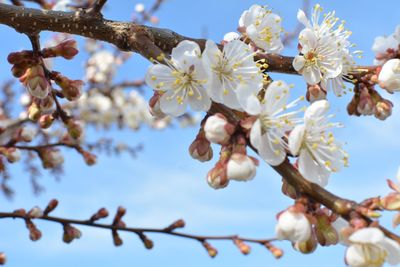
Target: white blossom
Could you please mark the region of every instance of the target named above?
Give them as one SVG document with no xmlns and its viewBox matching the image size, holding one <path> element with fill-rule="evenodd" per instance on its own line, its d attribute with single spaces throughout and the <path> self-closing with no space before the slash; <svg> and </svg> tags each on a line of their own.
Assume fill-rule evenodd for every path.
<svg viewBox="0 0 400 267">
<path fill-rule="evenodd" d="M 375 38 L 372 48 L 373 52 L 375 52 L 376 57 L 374 60 L 374 64 L 377 65 L 383 65 L 386 61 L 387 60 L 384 56 L 388 51 L 388 49 L 398 50 L 399 49 L 400 41 L 400 26 L 399 24 L 396 28 L 394 33 L 387 36 L 379 36 Z"/>
<path fill-rule="evenodd" d="M 70 6 L 72 5 L 72 1 L 70 0 L 58 0 L 54 6 L 52 8 L 53 11 L 65 11 L 63 12 L 71 11 L 71 10 Z"/>
<path fill-rule="evenodd" d="M 248 181 L 252 179 L 253 179 L 256 174 L 256 161 L 246 155 L 241 154 L 237 153 L 234 153 L 229 160 L 227 166 L 227 175 L 228 179 L 232 180 L 241 181 Z"/>
<path fill-rule="evenodd" d="M 145 8 L 144 4 L 142 3 L 138 3 L 137 5 L 136 3 L 134 10 L 135 8 L 135 12 L 140 13 L 144 12 Z"/>
<path fill-rule="evenodd" d="M 380 267 L 386 262 L 392 265 L 396 265 L 400 263 L 400 245 L 393 240 L 386 237 L 381 230 L 377 228 L 370 227 L 368 228 L 363 228 L 355 232 L 349 237 L 350 245 L 346 252 L 345 258 L 348 265 L 352 267 Z"/>
<path fill-rule="evenodd" d="M 88 64 L 86 70 L 86 79 L 93 82 L 100 83 L 105 83 L 110 81 L 112 76 L 116 73 L 117 66 L 120 62 L 119 59 L 114 56 L 110 51 L 106 50 L 100 50 L 92 55 L 88 60 Z"/>
<path fill-rule="evenodd" d="M 303 11 L 299 10 L 297 15 L 298 21 L 306 27 L 301 32 L 299 36 L 300 52 L 302 53 L 294 58 L 293 65 L 296 70 L 301 73 L 307 82 L 312 85 L 321 82 L 322 87 L 326 90 L 332 89 L 337 96 L 341 96 L 342 92 L 345 87 L 343 80 L 349 79 L 346 76 L 352 69 L 355 63 L 350 52 L 351 43 L 347 39 L 352 33 L 344 29 L 344 22 L 338 25 L 339 18 L 335 17 L 335 12 L 331 12 L 324 14 L 322 22 L 320 19 L 322 9 L 320 5 L 316 5 L 313 10 L 310 22 Z M 354 52 L 359 54 L 359 51 Z"/>
<path fill-rule="evenodd" d="M 167 114 L 175 116 L 182 115 L 186 110 L 188 103 L 194 111 L 207 111 L 211 105 L 211 101 L 204 86 L 207 81 L 207 75 L 203 67 L 201 57 L 201 52 L 198 44 L 192 41 L 182 41 L 178 46 L 173 49 L 171 55 L 171 59 L 164 59 L 168 65 L 158 64 L 150 66 L 146 74 L 146 83 L 154 89 L 164 92 L 160 99 L 160 106 L 162 111 Z"/>
<path fill-rule="evenodd" d="M 240 34 L 236 32 L 229 32 L 225 34 L 223 38 L 224 41 L 227 42 L 231 42 L 231 41 L 240 39 Z"/>
<path fill-rule="evenodd" d="M 257 119 L 253 125 L 250 132 L 250 143 L 257 149 L 258 153 L 265 161 L 271 165 L 278 165 L 283 162 L 286 156 L 286 151 L 287 145 L 283 139 L 287 131 L 290 131 L 295 125 L 298 120 L 294 116 L 299 112 L 285 112 L 287 108 L 293 107 L 299 100 L 297 100 L 287 105 L 287 102 L 290 96 L 289 92 L 290 88 L 284 81 L 273 81 L 268 87 L 265 93 L 264 99 L 261 103 L 261 110 L 257 117 Z"/>
<path fill-rule="evenodd" d="M 298 162 L 298 168 L 300 173 L 308 180 L 321 186 L 327 185 L 330 173 L 339 171 L 341 167 L 347 165 L 348 157 L 346 153 L 342 150 L 341 145 L 334 137 L 332 133 L 325 132 L 332 128 L 342 126 L 338 123 L 328 123 L 330 116 L 325 115 L 329 108 L 329 103 L 325 100 L 320 100 L 315 102 L 305 111 L 304 120 L 304 124 L 296 126 L 290 134 L 288 143 L 290 151 L 294 155 L 299 155 Z"/>
<path fill-rule="evenodd" d="M 227 106 L 234 109 L 242 109 L 251 114 L 259 112 L 259 102 L 257 96 L 263 85 L 263 75 L 253 59 L 254 54 L 245 43 L 239 40 L 234 40 L 224 45 L 223 51 L 220 51 L 216 44 L 212 41 L 208 40 L 203 55 L 204 66 L 208 74 L 209 78 L 206 88 L 210 96 L 215 102 L 222 103 Z"/>
<path fill-rule="evenodd" d="M 20 132 L 21 137 L 25 142 L 29 142 L 33 140 L 37 133 L 37 130 L 35 128 L 26 126 L 21 129 L 21 134 Z"/>
<path fill-rule="evenodd" d="M 296 212 L 287 210 L 279 215 L 277 224 L 275 230 L 278 239 L 283 240 L 289 240 L 293 242 L 305 242 L 310 238 L 311 234 L 311 227 L 310 223 L 304 214 L 300 212 Z"/>
<path fill-rule="evenodd" d="M 243 12 L 239 21 L 239 27 L 244 30 L 247 35 L 251 40 L 257 47 L 263 49 L 267 53 L 280 53 L 283 48 L 283 45 L 281 39 L 281 34 L 283 30 L 281 26 L 281 19 L 278 15 L 273 13 L 268 9 L 264 6 L 256 5 L 252 5 L 250 9 Z"/>
<path fill-rule="evenodd" d="M 385 89 L 391 92 L 396 91 L 400 91 L 400 59 L 389 59 L 383 66 L 380 73 L 378 78 L 380 86 Z"/>
</svg>

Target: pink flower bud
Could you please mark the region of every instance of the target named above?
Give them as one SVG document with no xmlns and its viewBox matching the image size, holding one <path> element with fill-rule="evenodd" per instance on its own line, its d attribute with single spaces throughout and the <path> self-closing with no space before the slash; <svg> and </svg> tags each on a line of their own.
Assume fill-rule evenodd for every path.
<svg viewBox="0 0 400 267">
<path fill-rule="evenodd" d="M 196 138 L 192 143 L 189 148 L 189 152 L 192 158 L 196 159 L 202 162 L 208 161 L 212 159 L 213 155 L 213 151 L 210 145 L 210 143 L 204 136 L 204 132 L 202 132 L 198 134 Z"/>
<path fill-rule="evenodd" d="M 382 99 L 382 100 L 377 102 L 375 108 L 375 117 L 381 120 L 384 120 L 390 116 L 391 116 L 392 112 L 393 104 L 392 102 L 388 100 Z"/>
<path fill-rule="evenodd" d="M 24 50 L 24 51 L 10 53 L 7 58 L 7 59 L 9 63 L 14 65 L 17 64 L 25 63 L 28 61 L 32 61 L 34 56 L 33 52 L 28 50 Z"/>
<path fill-rule="evenodd" d="M 68 224 L 64 224 L 64 226 L 63 241 L 66 243 L 70 243 L 75 239 L 79 239 L 81 236 L 82 235 L 80 230 Z"/>
<path fill-rule="evenodd" d="M 234 126 L 228 122 L 225 116 L 221 114 L 215 114 L 215 115 L 208 117 L 204 126 L 205 135 L 208 140 L 213 143 L 222 144 L 226 144 L 229 140 L 234 131 Z"/>
<path fill-rule="evenodd" d="M 218 189 L 225 188 L 229 183 L 227 176 L 226 164 L 222 164 L 221 162 L 217 162 L 217 163 L 214 168 L 209 171 L 207 175 L 207 181 L 209 185 L 210 186 L 215 189 Z"/>
<path fill-rule="evenodd" d="M 7 260 L 6 254 L 2 252 L 0 254 L 0 265 L 2 265 L 6 264 Z"/>
<path fill-rule="evenodd" d="M 256 166 L 258 165 L 258 161 L 257 160 L 246 155 L 245 155 L 238 153 L 233 153 L 227 165 L 227 175 L 228 179 L 239 181 L 248 181 L 254 178 L 254 177 L 256 173 Z"/>
<path fill-rule="evenodd" d="M 317 84 L 313 85 L 308 85 L 307 87 L 306 100 L 312 103 L 315 101 L 323 99 L 326 99 L 326 91 L 321 88 L 322 87 Z"/>
<path fill-rule="evenodd" d="M 71 80 L 68 78 L 60 74 L 56 74 L 54 78 L 55 83 L 61 87 L 63 95 L 70 101 L 78 100 L 82 93 L 82 88 L 84 84 L 85 83 L 81 80 Z"/>
<path fill-rule="evenodd" d="M 361 91 L 360 98 L 357 108 L 358 113 L 359 113 L 363 115 L 370 115 L 374 114 L 375 109 L 375 105 L 373 100 L 370 94 L 369 93 L 367 88 L 363 88 Z"/>
<path fill-rule="evenodd" d="M 43 57 L 47 58 L 50 57 L 55 57 L 60 56 L 68 60 L 72 59 L 75 55 L 77 55 L 79 51 L 77 48 L 77 44 L 75 40 L 67 40 L 62 42 L 56 46 L 48 48 L 43 49 L 42 52 Z"/>
<path fill-rule="evenodd" d="M 97 159 L 96 155 L 93 154 L 86 151 L 83 151 L 82 154 L 85 161 L 87 165 L 91 166 L 95 164 L 96 164 L 97 160 Z"/>
<path fill-rule="evenodd" d="M 9 148 L 2 148 L 0 149 L 0 153 L 2 153 L 7 159 L 10 163 L 13 163 L 19 161 L 21 157 L 21 153 L 19 149 L 11 147 Z"/>
<path fill-rule="evenodd" d="M 42 129 L 46 129 L 50 127 L 54 121 L 55 119 L 52 114 L 46 114 L 42 116 L 41 116 L 39 120 L 39 125 Z"/>
<path fill-rule="evenodd" d="M 60 165 L 64 162 L 64 158 L 60 152 L 59 150 L 47 148 L 41 150 L 39 155 L 42 161 L 42 164 L 45 169 L 54 168 Z"/>
<path fill-rule="evenodd" d="M 51 88 L 49 83 L 45 76 L 44 70 L 42 65 L 36 65 L 27 69 L 25 73 L 20 79 L 21 82 L 26 86 L 28 90 L 31 95 L 37 98 L 42 99 L 48 96 L 50 89 Z"/>
</svg>

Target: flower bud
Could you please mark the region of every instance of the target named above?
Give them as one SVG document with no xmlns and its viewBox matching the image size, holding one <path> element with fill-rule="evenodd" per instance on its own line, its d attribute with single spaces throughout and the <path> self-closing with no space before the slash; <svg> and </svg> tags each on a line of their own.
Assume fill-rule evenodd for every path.
<svg viewBox="0 0 400 267">
<path fill-rule="evenodd" d="M 220 144 L 226 144 L 229 140 L 234 131 L 234 126 L 228 122 L 225 116 L 219 113 L 212 116 L 208 117 L 204 126 L 205 136 L 210 142 Z"/>
<path fill-rule="evenodd" d="M 33 56 L 34 56 L 32 51 L 25 50 L 23 51 L 17 52 L 13 52 L 8 55 L 7 60 L 9 63 L 14 65 L 17 64 L 25 63 L 27 61 L 32 61 Z"/>
<path fill-rule="evenodd" d="M 392 102 L 388 100 L 382 99 L 382 100 L 377 102 L 375 108 L 375 117 L 381 120 L 384 120 L 390 116 L 391 116 L 392 112 L 393 104 Z"/>
<path fill-rule="evenodd" d="M 283 240 L 289 240 L 293 242 L 305 242 L 310 238 L 311 234 L 311 227 L 310 223 L 304 214 L 305 213 L 287 210 L 280 214 L 278 218 L 278 222 L 275 229 L 276 234 L 278 239 Z"/>
<path fill-rule="evenodd" d="M 28 118 L 33 121 L 35 121 L 39 120 L 41 113 L 41 111 L 38 105 L 34 102 L 32 102 L 28 109 Z"/>
<path fill-rule="evenodd" d="M 52 199 L 48 204 L 43 213 L 45 214 L 43 215 L 47 215 L 55 209 L 58 205 L 58 200 L 56 199 Z"/>
<path fill-rule="evenodd" d="M 150 98 L 149 102 L 150 114 L 159 119 L 166 117 L 166 113 L 162 112 L 160 105 L 160 98 L 161 94 L 159 91 L 155 91 L 152 97 Z"/>
<path fill-rule="evenodd" d="M 78 54 L 77 44 L 75 40 L 67 40 L 62 42 L 56 46 L 48 48 L 46 48 L 42 50 L 42 54 L 44 58 L 61 56 L 62 57 L 68 60 L 72 59 L 74 56 Z"/>
<path fill-rule="evenodd" d="M 192 143 L 189 148 L 189 152 L 192 158 L 196 159 L 202 162 L 208 161 L 212 159 L 213 155 L 213 151 L 211 147 L 210 142 L 205 138 L 204 133 L 202 130 L 196 137 L 196 138 Z"/>
<path fill-rule="evenodd" d="M 42 116 L 41 116 L 39 120 L 39 125 L 42 129 L 46 129 L 50 127 L 54 121 L 55 119 L 53 115 L 51 114 L 46 114 Z"/>
<path fill-rule="evenodd" d="M 396 91 L 400 91 L 400 59 L 395 58 L 397 59 L 391 59 L 386 62 L 383 66 L 380 72 L 378 77 L 379 83 L 380 86 L 390 92 Z"/>
<path fill-rule="evenodd" d="M 221 189 L 226 187 L 229 183 L 229 181 L 227 177 L 227 169 L 226 164 L 223 164 L 219 162 L 218 161 L 214 168 L 209 171 L 207 175 L 207 181 L 210 187 L 214 188 L 215 189 Z"/>
<path fill-rule="evenodd" d="M 252 179 L 253 179 L 256 174 L 256 166 L 258 165 L 258 161 L 255 159 L 246 155 L 245 155 L 238 153 L 234 153 L 229 160 L 227 166 L 227 175 L 228 179 L 232 180 L 241 181 L 248 181 Z"/>
<path fill-rule="evenodd" d="M 42 217 L 44 213 L 43 212 L 41 208 L 37 206 L 33 207 L 28 213 L 28 216 L 31 218 L 38 218 Z"/>
<path fill-rule="evenodd" d="M 339 238 L 338 234 L 333 226 L 332 226 L 329 218 L 328 215 L 322 212 L 317 212 L 316 217 L 315 215 L 316 221 L 315 232 L 317 240 L 322 246 L 326 246 L 338 244 Z"/>
<path fill-rule="evenodd" d="M 294 243 L 293 246 L 296 250 L 304 254 L 309 254 L 313 252 L 314 252 L 318 245 L 317 241 L 314 236 L 310 236 L 310 237 L 308 240 L 304 241 L 299 241 Z"/>
<path fill-rule="evenodd" d="M 103 218 L 106 218 L 109 214 L 109 213 L 106 208 L 102 208 L 98 210 L 89 220 L 93 222 Z"/>
<path fill-rule="evenodd" d="M 251 252 L 251 247 L 244 243 L 242 240 L 238 239 L 234 239 L 233 241 L 234 243 L 238 248 L 242 254 L 247 255 Z"/>
<path fill-rule="evenodd" d="M 373 100 L 366 87 L 365 87 L 361 89 L 360 99 L 358 104 L 357 107 L 357 112 L 363 115 L 370 115 L 374 114 L 375 109 L 375 105 Z"/>
<path fill-rule="evenodd" d="M 26 86 L 28 90 L 31 95 L 40 99 L 47 97 L 49 93 L 51 88 L 49 83 L 45 76 L 44 69 L 42 65 L 34 65 L 26 70 L 25 74 L 20 78 L 20 81 Z"/>
<path fill-rule="evenodd" d="M 42 149 L 39 153 L 39 155 L 42 161 L 43 168 L 47 169 L 52 168 L 54 168 L 60 165 L 64 162 L 64 158 L 62 154 L 61 154 L 59 150 L 48 148 L 44 149 Z"/>
<path fill-rule="evenodd" d="M 6 264 L 7 260 L 6 254 L 2 252 L 0 252 L 0 265 L 2 265 Z"/>
<path fill-rule="evenodd" d="M 64 226 L 63 241 L 66 243 L 71 243 L 74 239 L 78 239 L 80 238 L 82 234 L 80 230 L 74 227 L 69 224 L 64 224 Z"/>
<path fill-rule="evenodd" d="M 0 153 L 4 155 L 10 163 L 13 163 L 19 161 L 21 157 L 21 153 L 19 149 L 11 147 L 9 148 L 2 148 L 0 149 Z"/>
<path fill-rule="evenodd" d="M 83 130 L 81 125 L 82 124 L 78 122 L 71 119 L 69 121 L 68 119 L 67 125 L 68 133 L 72 138 L 76 140 L 80 138 L 83 132 Z"/>
<path fill-rule="evenodd" d="M 97 160 L 97 159 L 96 155 L 93 154 L 89 152 L 85 151 L 82 152 L 83 159 L 84 157 L 85 162 L 88 166 L 92 166 L 92 165 L 96 164 Z"/>
<path fill-rule="evenodd" d="M 31 142 L 33 140 L 37 133 L 36 129 L 31 127 L 23 127 L 21 130 L 20 134 L 20 138 L 25 142 Z"/>
<path fill-rule="evenodd" d="M 202 243 L 204 247 L 207 251 L 210 257 L 214 258 L 218 253 L 218 251 L 207 242 L 205 241 L 202 242 Z"/>
<path fill-rule="evenodd" d="M 326 91 L 322 89 L 320 85 L 317 84 L 313 85 L 308 85 L 307 87 L 306 100 L 312 103 L 315 101 L 319 100 L 326 99 Z"/>
<path fill-rule="evenodd" d="M 398 193 L 391 193 L 385 197 L 381 198 L 381 205 L 384 209 L 389 210 L 395 210 L 400 211 L 400 194 Z"/>
<path fill-rule="evenodd" d="M 66 99 L 70 101 L 78 100 L 82 93 L 82 88 L 84 84 L 85 83 L 81 80 L 71 80 L 68 78 L 58 73 L 59 74 L 55 75 L 54 80 L 56 84 L 60 86 L 62 90 L 62 92 Z"/>
<path fill-rule="evenodd" d="M 35 224 L 29 219 L 26 219 L 25 222 L 27 229 L 28 227 L 29 233 L 29 237 L 32 241 L 36 241 L 40 239 L 42 235 L 41 231 L 37 228 Z"/>
</svg>

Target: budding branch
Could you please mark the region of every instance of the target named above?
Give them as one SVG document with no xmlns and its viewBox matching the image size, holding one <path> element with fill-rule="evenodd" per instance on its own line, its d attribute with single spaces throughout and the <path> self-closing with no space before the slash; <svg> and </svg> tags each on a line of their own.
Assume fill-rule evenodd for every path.
<svg viewBox="0 0 400 267">
<path fill-rule="evenodd" d="M 101 1 L 100 5 L 92 9 L 84 9 L 74 12 L 65 12 L 41 10 L 3 4 L 0 4 L 0 24 L 8 25 L 16 30 L 29 36 L 36 35 L 43 31 L 49 31 L 73 34 L 107 42 L 112 44 L 124 51 L 136 52 L 148 59 L 157 58 L 161 53 L 169 54 L 176 45 L 184 40 L 191 40 L 197 42 L 203 50 L 206 40 L 186 37 L 167 29 L 162 29 L 126 22 L 108 20 L 98 15 L 105 1 Z M 286 159 L 282 164 L 273 167 L 281 176 L 299 192 L 322 204 L 349 221 L 351 213 L 359 213 L 360 206 L 356 202 L 338 197 L 323 188 L 304 179 L 293 165 Z M 267 72 L 276 72 L 290 74 L 297 74 L 292 65 L 293 57 L 289 57 L 275 54 L 267 54 L 263 56 L 268 66 Z M 232 123 L 238 123 L 240 119 L 237 114 L 220 104 L 214 104 L 209 113 L 212 114 L 218 112 L 223 113 Z M 173 232 L 168 234 L 196 239 L 231 239 L 235 236 L 215 237 L 202 237 Z M 355 68 L 354 78 L 374 70 L 374 66 L 361 66 Z M 119 230 L 138 232 L 151 232 L 166 233 L 162 229 L 153 229 L 124 228 Z M 85 221 L 65 221 L 67 222 L 111 229 L 111 225 L 91 224 Z M 400 243 L 400 237 L 381 226 L 381 230 L 389 237 Z M 63 219 L 48 216 L 40 219 L 63 222 Z M 1 217 L 16 217 L 11 213 L 0 213 Z M 261 243 L 260 241 L 240 238 L 245 241 Z M 94 9 L 97 15 L 92 14 Z"/>
</svg>

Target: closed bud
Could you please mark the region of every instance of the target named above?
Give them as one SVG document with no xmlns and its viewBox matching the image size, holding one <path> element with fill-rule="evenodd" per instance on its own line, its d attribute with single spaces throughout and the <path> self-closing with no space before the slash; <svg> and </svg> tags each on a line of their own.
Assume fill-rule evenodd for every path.
<svg viewBox="0 0 400 267">
<path fill-rule="evenodd" d="M 28 117 L 30 120 L 35 121 L 39 120 L 41 113 L 41 111 L 38 105 L 34 102 L 32 102 L 29 107 L 28 110 Z"/>
<path fill-rule="evenodd" d="M 227 175 L 227 169 L 226 164 L 220 163 L 222 162 L 217 162 L 213 169 L 210 170 L 207 175 L 207 181 L 210 187 L 217 189 L 225 188 L 229 183 L 229 181 Z"/>
<path fill-rule="evenodd" d="M 207 119 L 204 125 L 205 136 L 210 142 L 220 144 L 226 144 L 229 140 L 235 129 L 235 127 L 231 124 L 228 121 L 224 115 L 218 113 L 207 118 Z"/>
<path fill-rule="evenodd" d="M 155 91 L 152 97 L 150 98 L 149 103 L 150 113 L 155 117 L 159 119 L 161 119 L 165 117 L 167 115 L 163 112 L 162 111 L 160 105 L 160 98 L 161 94 L 159 91 Z"/>
<path fill-rule="evenodd" d="M 64 224 L 63 241 L 66 243 L 70 243 L 75 239 L 79 239 L 81 236 L 82 235 L 80 230 L 74 227 L 69 224 Z"/>
<path fill-rule="evenodd" d="M 6 264 L 7 260 L 6 254 L 2 252 L 0 252 L 0 265 L 2 265 Z"/>
<path fill-rule="evenodd" d="M 390 116 L 391 116 L 392 112 L 393 104 L 392 102 L 388 100 L 382 99 L 382 100 L 377 102 L 375 108 L 375 117 L 381 120 L 384 120 Z"/>
<path fill-rule="evenodd" d="M 67 126 L 68 132 L 68 133 L 72 138 L 76 140 L 80 138 L 83 132 L 83 129 L 80 122 L 75 121 L 71 119 L 69 119 L 66 126 Z"/>
<path fill-rule="evenodd" d="M 313 85 L 308 85 L 307 87 L 306 100 L 312 103 L 315 101 L 319 100 L 326 99 L 326 91 L 322 89 L 320 85 L 317 84 Z"/>
<path fill-rule="evenodd" d="M 283 255 L 283 250 L 276 247 L 271 244 L 271 243 L 268 242 L 264 244 L 267 249 L 271 252 L 276 259 L 278 259 L 282 257 Z"/>
<path fill-rule="evenodd" d="M 27 61 L 32 61 L 34 56 L 32 51 L 25 50 L 23 51 L 17 52 L 13 52 L 8 55 L 7 60 L 9 63 L 14 65 L 17 64 L 25 63 Z"/>
<path fill-rule="evenodd" d="M 58 205 L 58 200 L 56 199 L 52 199 L 48 204 L 43 213 L 45 214 L 43 215 L 47 215 L 55 209 Z"/>
<path fill-rule="evenodd" d="M 55 168 L 56 167 L 60 165 L 64 162 L 64 158 L 60 152 L 59 150 L 48 148 L 40 150 L 39 155 L 42 161 L 42 164 L 45 169 Z"/>
<path fill-rule="evenodd" d="M 27 229 L 28 227 L 29 233 L 29 237 L 32 241 L 36 241 L 40 239 L 42 235 L 41 231 L 38 229 L 37 228 L 35 224 L 29 219 L 28 219 L 26 220 L 25 221 Z"/>
<path fill-rule="evenodd" d="M 7 158 L 8 162 L 13 163 L 19 161 L 21 158 L 21 154 L 20 150 L 16 148 L 11 147 L 9 148 L 0 148 L 0 153 L 4 155 Z"/>
<path fill-rule="evenodd" d="M 117 231 L 113 230 L 112 232 L 113 242 L 115 246 L 121 246 L 123 244 L 123 240 L 120 237 Z"/>
<path fill-rule="evenodd" d="M 386 62 L 383 66 L 379 74 L 378 81 L 379 79 L 379 85 L 384 89 L 385 89 L 390 92 L 396 91 L 400 91 L 400 59 L 396 58 L 397 59 L 391 59 Z"/>
<path fill-rule="evenodd" d="M 43 49 L 42 52 L 43 57 L 47 58 L 50 57 L 55 57 L 60 56 L 68 60 L 72 59 L 74 56 L 78 54 L 77 44 L 75 40 L 67 40 L 62 42 L 56 46 L 48 48 Z"/>
<path fill-rule="evenodd" d="M 238 239 L 234 239 L 233 241 L 234 243 L 238 248 L 242 254 L 247 255 L 251 252 L 251 247 L 243 242 L 242 240 Z"/>
<path fill-rule="evenodd" d="M 31 218 L 38 218 L 42 217 L 44 213 L 43 212 L 41 208 L 37 206 L 33 207 L 28 213 L 28 216 Z"/>
<path fill-rule="evenodd" d="M 27 69 L 25 73 L 20 79 L 21 82 L 26 86 L 28 90 L 31 95 L 37 98 L 42 99 L 47 97 L 50 91 L 50 85 L 46 77 L 45 76 L 44 70 L 42 65 L 34 65 Z"/>
<path fill-rule="evenodd" d="M 19 64 L 13 65 L 13 67 L 11 69 L 12 75 L 17 78 L 21 78 L 27 71 L 27 70 L 29 67 L 30 66 L 24 63 Z"/>
<path fill-rule="evenodd" d="M 185 227 L 185 224 L 184 220 L 180 219 L 176 221 L 167 227 L 165 229 L 166 232 L 171 232 L 175 230 L 176 229 Z"/>
<path fill-rule="evenodd" d="M 276 234 L 278 239 L 283 240 L 289 240 L 293 242 L 304 242 L 308 240 L 312 234 L 311 229 L 311 225 L 305 214 L 301 212 L 293 211 L 289 209 L 279 214 L 278 218 L 278 222 L 275 229 Z"/>
<path fill-rule="evenodd" d="M 381 198 L 381 207 L 387 210 L 395 210 L 400 211 L 400 194 L 398 193 L 390 193 L 390 194 L 383 198 Z"/>
<path fill-rule="evenodd" d="M 360 100 L 357 106 L 357 112 L 363 115 L 370 115 L 374 114 L 375 110 L 375 104 L 373 100 L 366 87 L 365 87 L 361 89 Z"/>
<path fill-rule="evenodd" d="M 318 245 L 317 241 L 313 235 L 311 235 L 309 239 L 305 241 L 297 242 L 294 243 L 293 246 L 296 250 L 304 254 L 309 254 L 315 251 Z"/>
<path fill-rule="evenodd" d="M 106 208 L 102 208 L 98 210 L 98 212 L 93 215 L 90 219 L 90 221 L 94 222 L 95 221 L 100 219 L 105 218 L 109 215 L 109 213 Z"/>
<path fill-rule="evenodd" d="M 62 92 L 66 99 L 70 101 L 72 101 L 76 100 L 81 96 L 82 92 L 82 88 L 84 84 L 85 83 L 81 80 L 71 80 L 68 78 L 58 73 L 57 73 L 54 78 L 55 83 L 60 86 L 62 90 Z"/>
<path fill-rule="evenodd" d="M 97 159 L 96 155 L 93 154 L 89 152 L 85 151 L 84 152 L 83 150 L 82 155 L 84 159 L 86 164 L 89 166 L 95 165 L 97 161 Z"/>
<path fill-rule="evenodd" d="M 51 114 L 46 114 L 42 116 L 39 119 L 39 125 L 42 129 L 46 129 L 50 127 L 54 121 L 55 119 L 53 115 Z"/>
<path fill-rule="evenodd" d="M 331 224 L 330 220 L 327 214 L 326 214 L 320 210 L 318 210 L 316 216 L 315 214 L 316 221 L 315 230 L 316 238 L 320 245 L 325 246 L 334 245 L 338 243 L 339 239 L 338 233 L 335 229 Z"/>
<path fill-rule="evenodd" d="M 31 142 L 33 140 L 37 133 L 36 129 L 31 127 L 23 127 L 20 132 L 20 137 L 22 141 L 27 142 Z"/>
<path fill-rule="evenodd" d="M 241 181 L 248 181 L 252 179 L 253 179 L 256 174 L 256 166 L 258 165 L 258 161 L 254 158 L 238 153 L 234 153 L 230 158 L 227 165 L 227 175 L 228 179 L 232 180 Z"/>
<path fill-rule="evenodd" d="M 218 251 L 207 242 L 205 241 L 203 241 L 202 244 L 207 251 L 210 257 L 214 258 L 218 253 Z"/>
<path fill-rule="evenodd" d="M 189 152 L 192 158 L 196 159 L 202 162 L 208 161 L 212 159 L 213 155 L 213 150 L 212 150 L 210 142 L 205 138 L 204 133 L 202 130 L 196 137 L 196 138 L 192 143 L 189 148 Z"/>
</svg>

